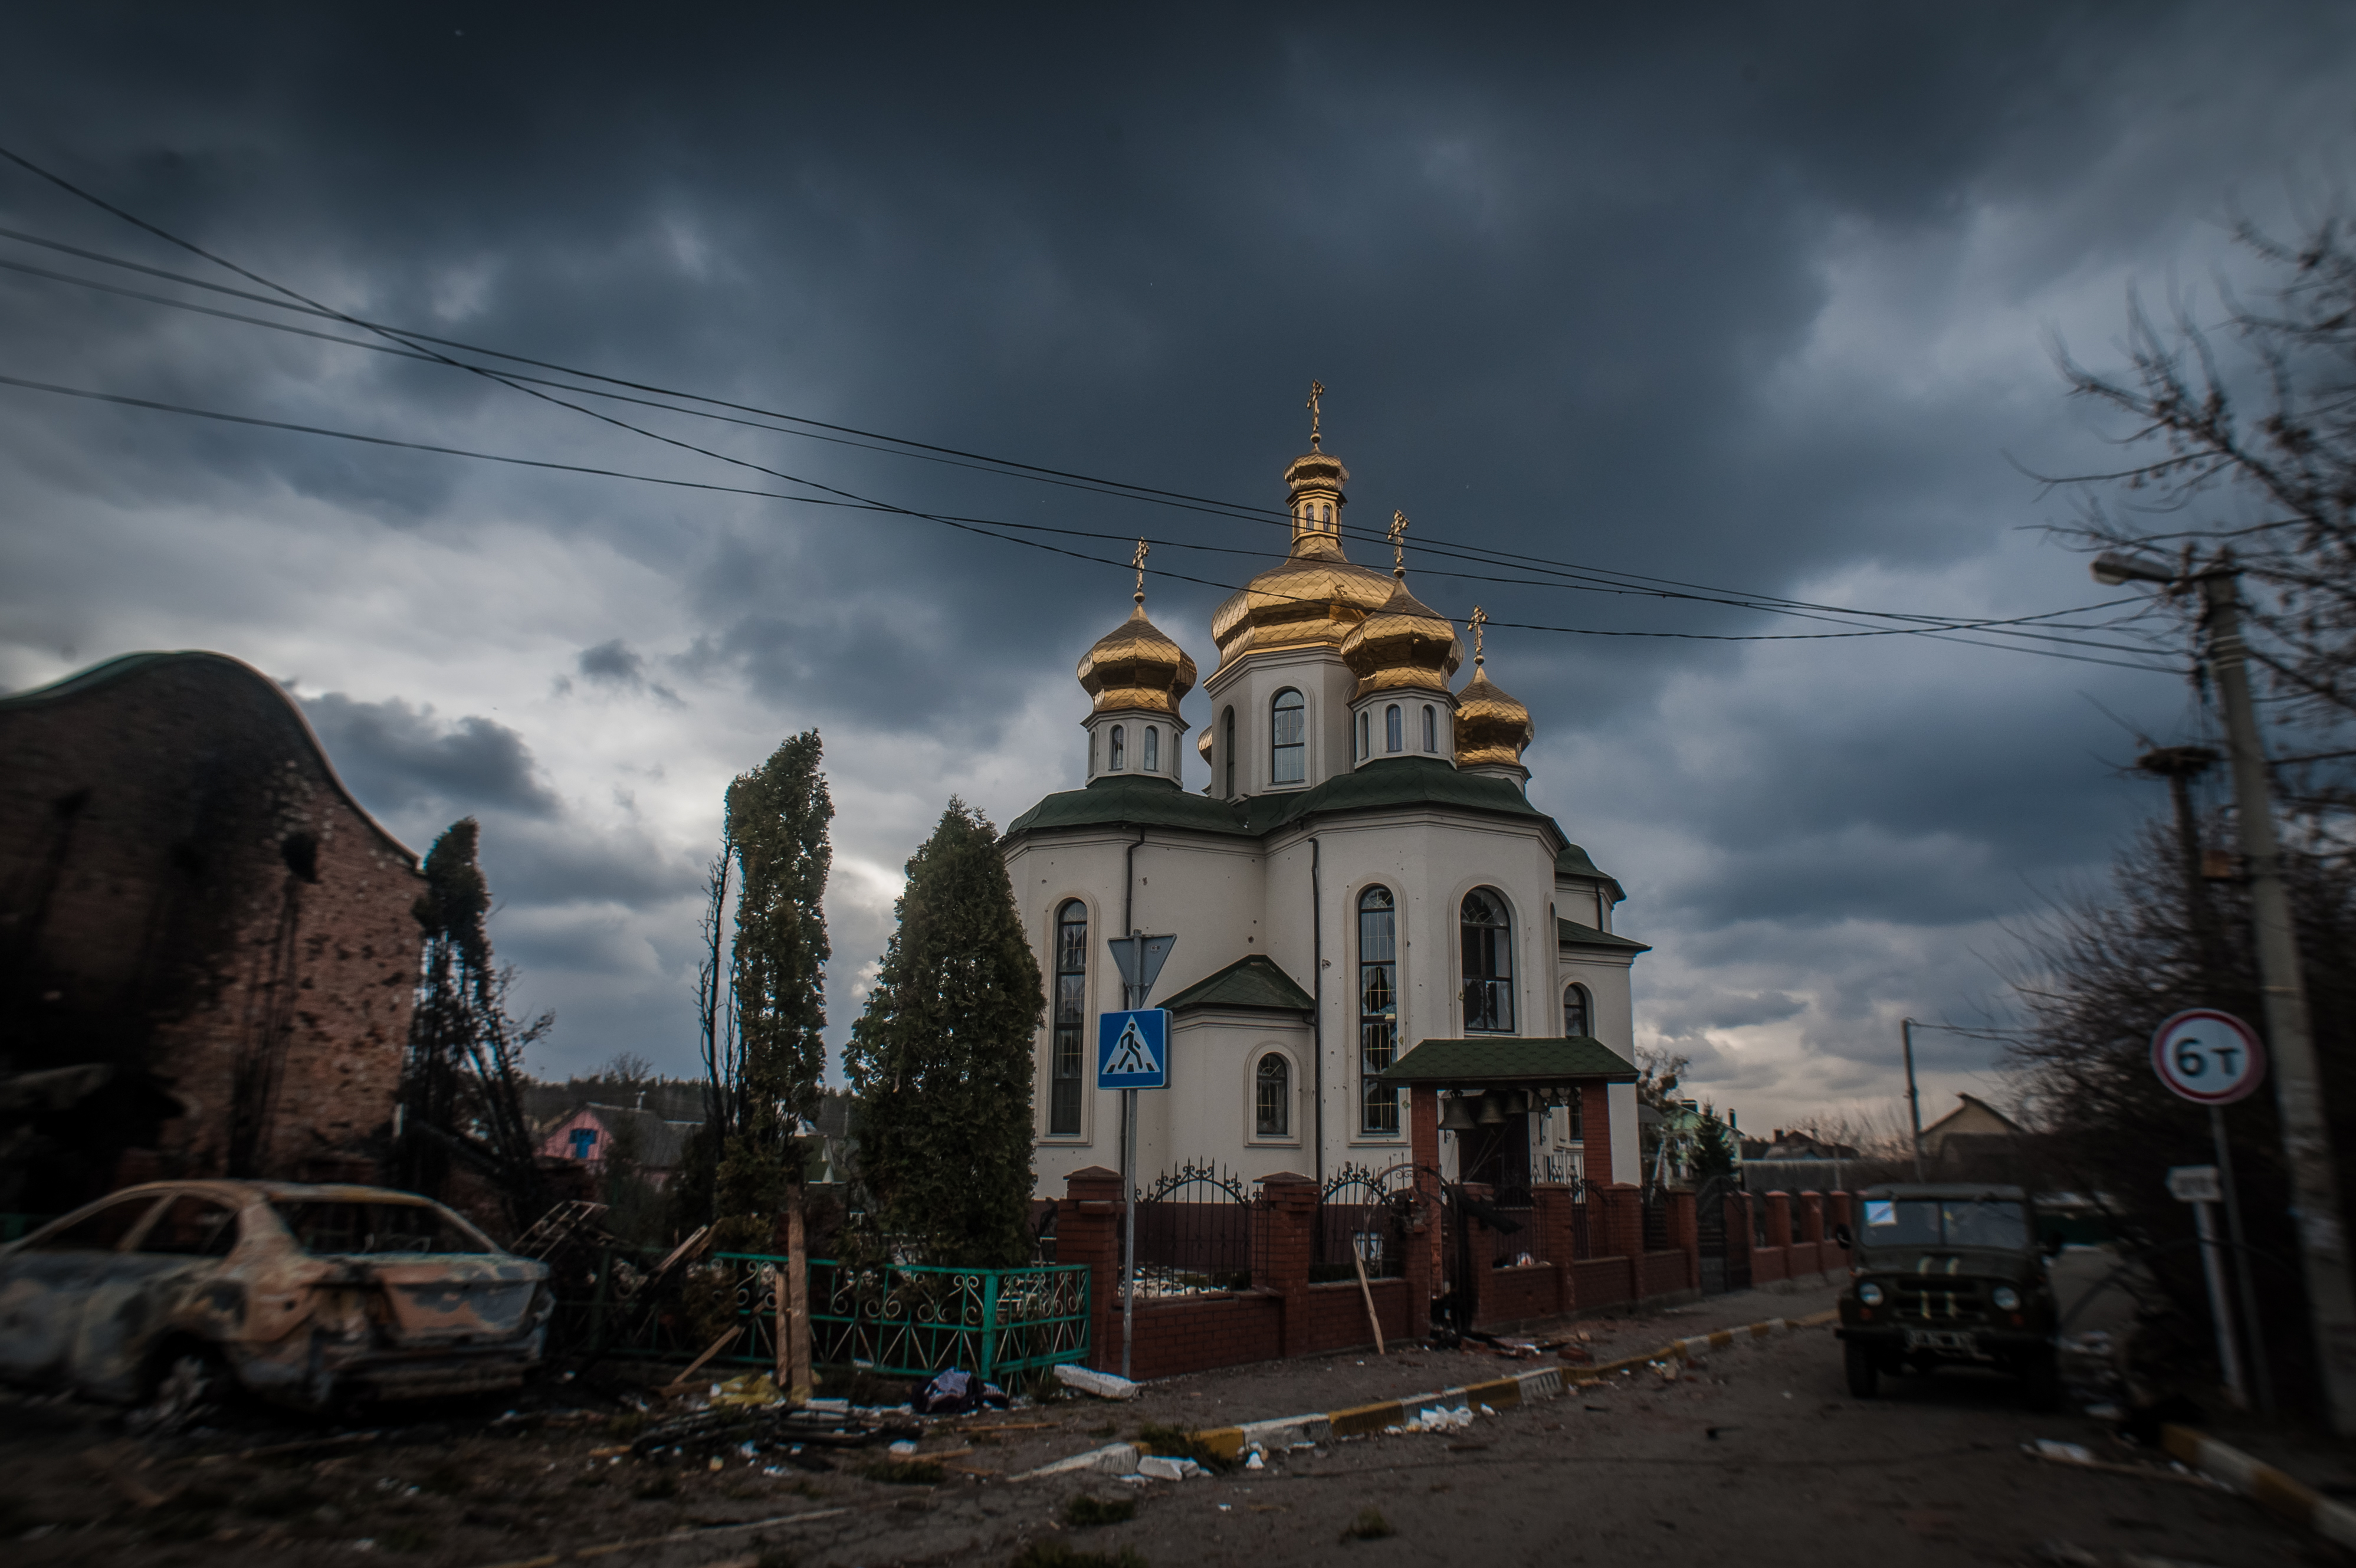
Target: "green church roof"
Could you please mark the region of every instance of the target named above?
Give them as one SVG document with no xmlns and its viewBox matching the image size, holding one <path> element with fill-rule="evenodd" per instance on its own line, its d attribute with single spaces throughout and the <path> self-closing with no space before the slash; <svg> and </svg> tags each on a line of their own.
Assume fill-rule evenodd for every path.
<svg viewBox="0 0 2356 1568">
<path fill-rule="evenodd" d="M 1375 1079 L 1387 1086 L 1483 1089 L 1501 1087 L 1537 1087 L 1599 1078 L 1613 1082 L 1635 1082 L 1636 1069 L 1599 1040 L 1585 1036 L 1565 1037 L 1493 1036 L 1478 1038 L 1424 1039 Z"/>
<path fill-rule="evenodd" d="M 1314 999 L 1267 956 L 1255 954 L 1245 957 L 1178 993 L 1159 1005 L 1173 1011 L 1198 1007 L 1215 1007 L 1306 1012 L 1314 1008 Z"/>
<path fill-rule="evenodd" d="M 1626 896 L 1620 883 L 1608 874 L 1601 872 L 1584 850 L 1577 844 L 1569 844 L 1557 855 L 1556 873 L 1558 877 L 1576 877 L 1599 879 L 1608 886 L 1613 903 L 1624 901 Z"/>
<path fill-rule="evenodd" d="M 1233 803 L 1186 792 L 1170 779 L 1127 775 L 1103 776 L 1081 789 L 1050 795 L 1007 825 L 1005 838 L 1044 829 L 1093 826 L 1162 826 L 1259 838 L 1299 821 L 1330 813 L 1430 805 L 1539 822 L 1560 836 L 1559 827 L 1532 805 L 1508 779 L 1462 772 L 1437 758 L 1406 757 L 1381 760 L 1334 777 L 1310 789 L 1255 795 Z"/>
<path fill-rule="evenodd" d="M 1596 947 L 1639 952 L 1652 950 L 1649 946 L 1628 938 L 1558 918 L 1558 941 L 1561 945 Z"/>
</svg>

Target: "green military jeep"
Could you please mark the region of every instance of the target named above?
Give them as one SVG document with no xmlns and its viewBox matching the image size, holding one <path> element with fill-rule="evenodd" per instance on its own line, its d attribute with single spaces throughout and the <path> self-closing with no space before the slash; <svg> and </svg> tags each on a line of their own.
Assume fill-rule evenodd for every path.
<svg viewBox="0 0 2356 1568">
<path fill-rule="evenodd" d="M 2056 1309 L 2047 1273 L 2047 1252 L 2038 1243 L 2033 1206 L 2019 1187 L 1969 1185 L 1894 1185 L 1871 1187 L 1858 1194 L 1858 1230 L 1837 1226 L 1833 1239 L 1850 1251 L 1852 1283 L 1837 1304 L 1847 1383 L 1854 1397 L 1873 1398 L 1880 1377 L 1909 1368 L 1924 1375 L 1942 1364 L 1977 1365 L 2008 1371 L 2020 1379 L 2025 1401 L 2032 1409 L 2052 1409 L 2062 1397 L 2055 1346 Z"/>
</svg>

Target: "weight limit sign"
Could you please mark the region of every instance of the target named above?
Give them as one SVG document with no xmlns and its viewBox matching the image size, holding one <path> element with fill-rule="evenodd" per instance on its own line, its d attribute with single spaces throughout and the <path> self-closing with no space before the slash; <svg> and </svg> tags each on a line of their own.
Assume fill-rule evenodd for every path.
<svg viewBox="0 0 2356 1568">
<path fill-rule="evenodd" d="M 2238 1101 L 2255 1090 L 2265 1076 L 2265 1060 L 2263 1044 L 2246 1022 L 2219 1010 L 2196 1008 L 2179 1013 L 2163 1023 L 2153 1036 L 2152 1058 L 2156 1072 L 2169 1090 L 2185 1100 L 2207 1105 L 2222 1105 Z"/>
</svg>

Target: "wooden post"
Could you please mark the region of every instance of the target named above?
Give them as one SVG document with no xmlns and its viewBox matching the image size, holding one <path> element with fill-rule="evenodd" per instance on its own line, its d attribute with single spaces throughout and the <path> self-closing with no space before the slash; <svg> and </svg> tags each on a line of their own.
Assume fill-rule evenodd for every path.
<svg viewBox="0 0 2356 1568">
<path fill-rule="evenodd" d="M 782 1387 L 789 1402 L 797 1406 L 808 1403 L 813 1393 L 812 1354 L 806 1234 L 801 1189 L 793 1189 L 787 1219 L 787 1259 L 784 1284 L 787 1304 L 784 1340 L 787 1358 Z"/>
<path fill-rule="evenodd" d="M 1351 1239 L 1351 1250 L 1363 1300 L 1375 1339 L 1378 1356 L 1387 1355 L 1378 1315 L 1373 1299 L 1362 1253 L 1354 1234 Z"/>
<path fill-rule="evenodd" d="M 774 1383 L 782 1396 L 790 1386 L 790 1321 L 787 1270 L 772 1263 L 765 1268 L 771 1288 L 773 1309 Z"/>
</svg>

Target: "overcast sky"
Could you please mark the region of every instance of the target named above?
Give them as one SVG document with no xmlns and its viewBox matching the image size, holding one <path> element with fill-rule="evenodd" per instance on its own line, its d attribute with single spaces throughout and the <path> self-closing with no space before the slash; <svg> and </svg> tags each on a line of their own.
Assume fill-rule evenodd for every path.
<svg viewBox="0 0 2356 1568">
<path fill-rule="evenodd" d="M 2051 346 L 2115 365 L 2127 289 L 2202 297 L 2237 210 L 2287 228 L 2356 171 L 2356 13 L 2341 5 L 1549 7 L 1478 16 L 1190 6 L 1163 24 L 992 11 L 402 7 L 24 9 L 0 58 L 0 142 L 123 208 L 342 311 L 551 361 L 917 441 L 1257 507 L 1277 507 L 1316 376 L 1361 527 L 1408 512 L 1414 590 L 1447 614 L 1596 632 L 1793 634 L 1826 624 L 1688 601 L 1613 596 L 1439 553 L 1444 543 L 1840 607 L 1974 618 L 2060 611 L 2113 597 L 2040 530 L 2069 510 L 2020 473 L 2112 467 L 2111 427 L 2063 396 Z M 359 798 L 417 849 L 459 814 L 481 817 L 498 950 L 559 1021 L 535 1068 L 584 1070 L 625 1049 L 691 1071 L 694 930 L 724 783 L 797 729 L 821 728 L 837 806 L 830 1019 L 842 1035 L 886 937 L 904 863 L 954 791 L 1002 822 L 1083 774 L 1076 657 L 1129 609 L 1127 572 L 893 515 L 497 465 L 0 388 L 0 688 L 24 689 L 134 649 L 214 648 L 290 682 Z M 1535 712 L 1532 797 L 1629 888 L 1619 928 L 1655 945 L 1636 969 L 1638 1040 L 1693 1056 L 1688 1083 L 1757 1128 L 1895 1094 L 1899 1017 L 2001 1024 L 2020 924 L 2103 870 L 2158 794 L 2117 774 L 2137 729 L 2186 739 L 2195 717 L 2180 677 L 1908 637 L 1742 642 L 1504 628 L 1491 633 L 1492 674 Z M 0 272 L 0 375 L 513 456 L 815 496 L 458 371 L 14 273 Z M 1036 536 L 1108 560 L 1154 536 L 1152 615 L 1210 670 L 1209 609 L 1259 563 L 1284 535 L 1262 523 L 603 402 L 600 410 L 769 468 L 897 506 L 1116 536 Z M 252 285 L 4 165 L 0 227 L 238 287 Z M 300 317 L 4 238 L 0 259 L 290 323 Z M 1929 1036 L 1925 1108 L 2001 1088 L 1986 1042 Z"/>
</svg>

